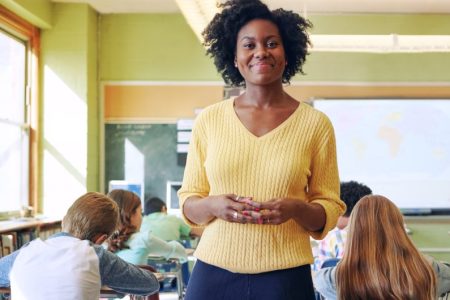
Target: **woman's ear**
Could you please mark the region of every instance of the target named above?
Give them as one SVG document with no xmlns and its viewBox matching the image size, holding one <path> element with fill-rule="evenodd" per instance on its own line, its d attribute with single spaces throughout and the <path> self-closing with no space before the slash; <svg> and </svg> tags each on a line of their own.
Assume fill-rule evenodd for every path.
<svg viewBox="0 0 450 300">
<path fill-rule="evenodd" d="M 97 236 L 96 236 L 92 242 L 95 242 L 93 243 L 99 245 L 103 244 L 103 243 L 108 237 L 108 235 L 106 234 L 102 234 Z"/>
</svg>

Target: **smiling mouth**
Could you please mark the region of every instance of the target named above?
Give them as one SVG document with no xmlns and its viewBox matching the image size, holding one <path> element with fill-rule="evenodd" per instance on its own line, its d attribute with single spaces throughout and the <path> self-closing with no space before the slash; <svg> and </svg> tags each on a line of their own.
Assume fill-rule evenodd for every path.
<svg viewBox="0 0 450 300">
<path fill-rule="evenodd" d="M 254 63 L 256 64 L 251 64 L 250 67 L 274 67 L 275 65 L 276 64 L 268 63 Z"/>
<path fill-rule="evenodd" d="M 261 73 L 271 72 L 274 68 L 275 66 L 274 64 L 266 63 L 258 63 L 256 64 L 250 65 L 250 69 L 254 71 L 254 72 Z"/>
</svg>

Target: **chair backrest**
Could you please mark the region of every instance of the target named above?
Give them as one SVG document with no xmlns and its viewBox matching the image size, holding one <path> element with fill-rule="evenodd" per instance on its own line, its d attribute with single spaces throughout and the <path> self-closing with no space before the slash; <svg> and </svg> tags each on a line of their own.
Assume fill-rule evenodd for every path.
<svg viewBox="0 0 450 300">
<path fill-rule="evenodd" d="M 165 278 L 176 278 L 176 286 L 179 299 L 183 299 L 184 291 L 185 288 L 183 282 L 182 270 L 182 266 L 179 260 L 175 258 L 165 259 L 164 257 L 150 256 L 148 258 L 148 264 L 157 270 Z"/>
<path fill-rule="evenodd" d="M 321 268 L 333 267 L 337 265 L 337 263 L 341 260 L 338 258 L 331 258 L 326 260 L 322 263 Z"/>
</svg>

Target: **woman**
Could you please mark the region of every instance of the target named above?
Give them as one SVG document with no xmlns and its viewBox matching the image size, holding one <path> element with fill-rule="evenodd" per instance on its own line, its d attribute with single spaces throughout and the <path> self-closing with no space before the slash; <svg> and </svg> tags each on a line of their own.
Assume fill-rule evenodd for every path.
<svg viewBox="0 0 450 300">
<path fill-rule="evenodd" d="M 335 226 L 338 216 L 344 212 L 346 206 L 339 198 L 339 181 L 336 158 L 334 131 L 327 117 L 306 104 L 295 100 L 284 91 L 283 87 L 297 72 L 301 72 L 309 43 L 307 32 L 310 23 L 295 13 L 280 9 L 271 11 L 259 0 L 229 1 L 222 5 L 223 11 L 215 16 L 204 32 L 205 44 L 209 55 L 213 57 L 218 70 L 228 84 L 245 86 L 244 94 L 221 102 L 204 109 L 195 122 L 182 185 L 179 194 L 184 216 L 191 226 L 205 226 L 204 232 L 194 255 L 198 258 L 188 285 L 186 300 L 219 299 L 314 299 L 310 267 L 313 260 L 309 237 L 321 238 Z"/>
<path fill-rule="evenodd" d="M 443 263 L 437 262 L 423 256 L 413 244 L 406 233 L 402 215 L 398 208 L 387 198 L 377 195 L 369 195 L 362 198 L 356 205 L 351 215 L 347 240 L 343 257 L 340 263 L 336 267 L 321 269 L 315 276 L 314 280 L 316 288 L 327 299 L 356 299 L 429 300 L 436 299 L 436 295 L 439 295 L 450 290 L 450 267 Z"/>
<path fill-rule="evenodd" d="M 142 220 L 142 207 L 140 198 L 134 193 L 126 190 L 119 189 L 111 191 L 108 196 L 118 204 L 120 211 L 120 226 L 119 231 L 108 240 L 108 250 L 114 252 L 120 257 L 126 261 L 138 265 L 147 265 L 148 257 L 150 254 L 154 256 L 161 256 L 167 259 L 172 258 L 178 258 L 182 264 L 187 261 L 187 256 L 184 247 L 176 241 L 166 242 L 152 235 L 150 230 L 140 232 Z"/>
</svg>

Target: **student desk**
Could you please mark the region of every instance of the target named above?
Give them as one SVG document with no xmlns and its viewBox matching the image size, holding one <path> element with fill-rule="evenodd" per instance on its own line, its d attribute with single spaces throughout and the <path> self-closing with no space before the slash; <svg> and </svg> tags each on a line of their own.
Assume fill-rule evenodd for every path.
<svg viewBox="0 0 450 300">
<path fill-rule="evenodd" d="M 124 294 L 116 292 L 108 287 L 102 287 L 100 291 L 100 298 L 104 299 L 117 298 L 123 298 Z M 159 300 L 159 293 L 149 296 L 132 296 L 132 298 L 130 299 L 141 300 L 139 299 L 146 300 Z M 0 295 L 9 294 L 10 294 L 10 288 L 8 287 L 3 287 L 5 288 L 0 288 Z"/>
</svg>

